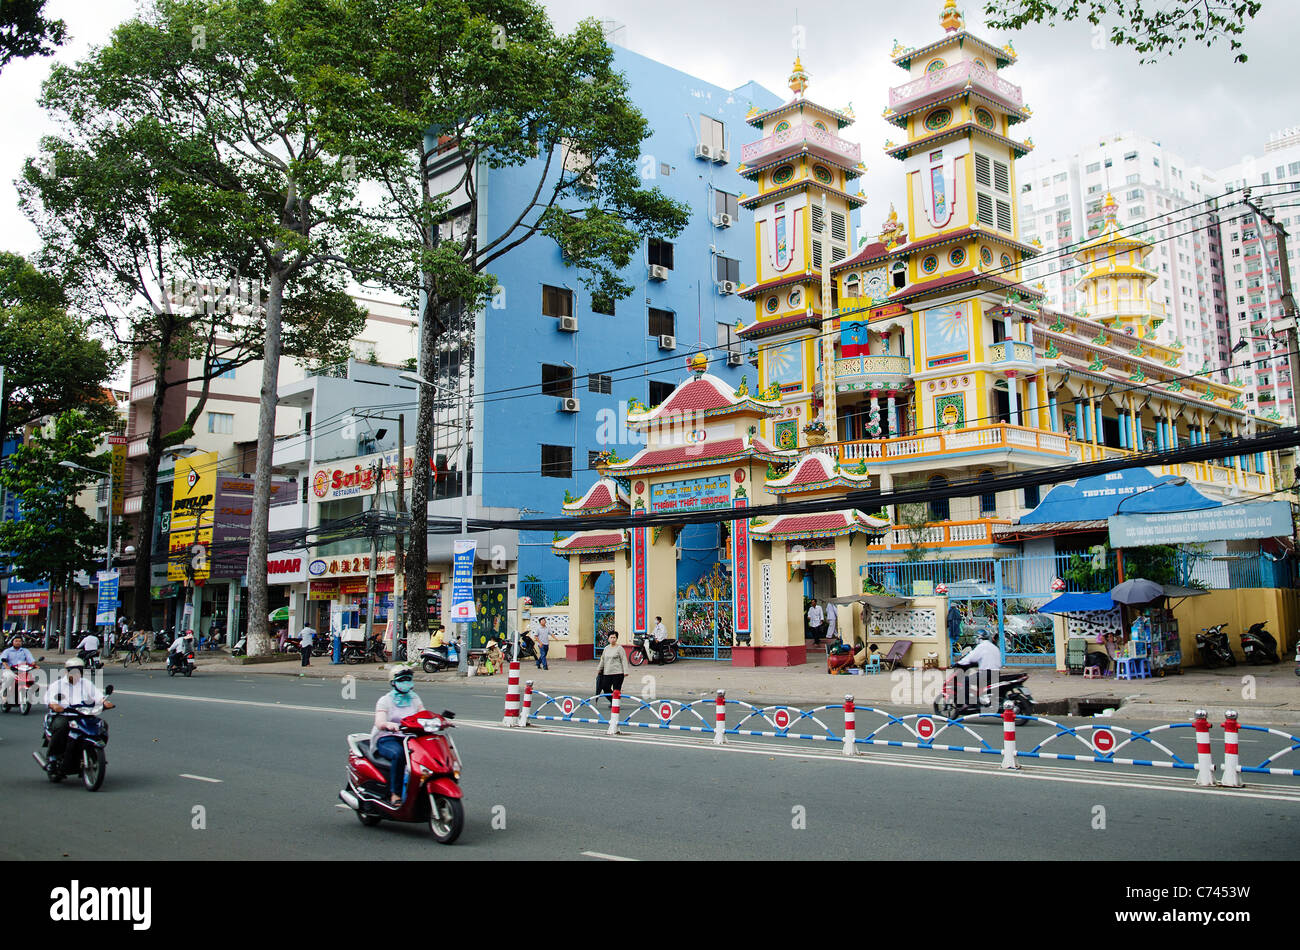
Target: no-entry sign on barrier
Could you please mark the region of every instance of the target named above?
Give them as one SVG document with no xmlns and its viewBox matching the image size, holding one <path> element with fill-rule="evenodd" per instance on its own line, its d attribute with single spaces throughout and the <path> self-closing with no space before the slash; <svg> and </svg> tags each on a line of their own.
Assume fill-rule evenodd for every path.
<svg viewBox="0 0 1300 950">
<path fill-rule="evenodd" d="M 658 711 L 660 717 L 662 721 L 667 722 L 672 719 L 672 705 L 666 702 L 661 704 Z"/>
<path fill-rule="evenodd" d="M 1108 754 L 1115 748 L 1115 737 L 1113 733 L 1106 729 L 1097 729 L 1093 736 L 1093 745 L 1096 750 L 1103 754 Z"/>
<path fill-rule="evenodd" d="M 929 740 L 935 733 L 935 725 L 933 720 L 927 717 L 922 717 L 917 720 L 916 728 L 917 734 L 923 739 Z"/>
<path fill-rule="evenodd" d="M 561 707 L 565 715 L 569 715 L 573 712 L 575 705 L 572 698 L 567 697 L 562 700 Z"/>
<path fill-rule="evenodd" d="M 774 713 L 773 721 L 777 728 L 784 729 L 788 727 L 789 723 L 789 713 L 783 709 L 779 709 Z"/>
</svg>

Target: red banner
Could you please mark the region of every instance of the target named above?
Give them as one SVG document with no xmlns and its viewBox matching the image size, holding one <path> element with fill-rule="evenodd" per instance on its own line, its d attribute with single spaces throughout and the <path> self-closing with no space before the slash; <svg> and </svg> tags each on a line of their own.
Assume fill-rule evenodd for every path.
<svg viewBox="0 0 1300 950">
<path fill-rule="evenodd" d="M 18 616 L 35 615 L 49 606 L 49 591 L 11 592 L 6 599 L 6 616 Z"/>
</svg>

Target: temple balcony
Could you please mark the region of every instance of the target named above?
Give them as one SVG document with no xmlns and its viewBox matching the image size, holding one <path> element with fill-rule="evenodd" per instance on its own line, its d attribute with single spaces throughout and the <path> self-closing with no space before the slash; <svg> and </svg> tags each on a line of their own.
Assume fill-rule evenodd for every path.
<svg viewBox="0 0 1300 950">
<path fill-rule="evenodd" d="M 897 113 L 912 111 L 934 101 L 953 95 L 968 85 L 975 91 L 1005 106 L 1010 111 L 1019 113 L 1024 103 L 1021 88 L 999 77 L 994 72 L 971 61 L 964 61 L 926 74 L 921 77 L 889 89 L 889 108 Z"/>
<path fill-rule="evenodd" d="M 986 346 L 986 360 L 994 370 L 1031 371 L 1037 367 L 1033 345 L 1025 342 L 1007 340 Z"/>
<path fill-rule="evenodd" d="M 861 145 L 843 139 L 826 130 L 819 129 L 808 123 L 801 123 L 741 147 L 741 163 L 747 166 L 762 165 L 796 153 L 808 145 L 815 152 L 821 152 L 839 163 L 855 166 L 861 162 Z"/>
<path fill-rule="evenodd" d="M 911 386 L 911 374 L 913 366 L 911 357 L 879 355 L 842 357 L 835 360 L 835 376 L 837 392 L 848 386 L 866 390 L 900 390 Z"/>
<path fill-rule="evenodd" d="M 1044 453 L 1066 459 L 1070 457 L 1068 437 L 1064 434 L 1002 423 L 991 425 L 946 430 L 896 438 L 846 441 L 831 444 L 826 447 L 838 454 L 841 464 L 845 466 L 862 462 L 922 461 L 960 454 L 991 452 L 1004 453 L 1017 450 Z"/>
<path fill-rule="evenodd" d="M 950 521 L 930 523 L 921 528 L 911 528 L 899 525 L 891 526 L 880 539 L 868 545 L 868 550 L 875 552 L 909 550 L 917 543 L 924 550 L 990 546 L 996 543 L 993 532 L 996 527 L 1014 524 L 1009 519 L 985 518 L 973 521 Z"/>
<path fill-rule="evenodd" d="M 1146 467 L 1159 476 L 1182 476 L 1199 489 L 1216 489 L 1221 496 L 1238 492 L 1267 493 L 1275 491 L 1277 487 L 1272 473 L 1265 462 L 1265 472 L 1251 471 L 1254 462 L 1252 456 L 1242 460 L 1242 467 L 1206 462 L 1185 462 L 1172 465 L 1155 465 Z M 1086 442 L 1070 441 L 1070 456 L 1077 461 L 1086 462 L 1125 458 L 1136 454 L 1130 450 Z"/>
</svg>

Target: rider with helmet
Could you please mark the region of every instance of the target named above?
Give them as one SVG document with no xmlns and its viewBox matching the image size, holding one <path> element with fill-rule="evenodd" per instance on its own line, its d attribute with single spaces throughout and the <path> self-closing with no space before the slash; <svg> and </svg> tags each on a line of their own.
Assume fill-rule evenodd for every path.
<svg viewBox="0 0 1300 950">
<path fill-rule="evenodd" d="M 400 737 L 401 719 L 426 710 L 421 699 L 413 690 L 413 672 L 408 668 L 398 668 L 390 676 L 390 690 L 376 702 L 374 726 L 371 735 L 371 747 L 375 755 L 389 759 L 389 776 L 390 802 L 395 805 L 401 802 L 405 769 L 405 754 L 403 741 Z"/>
<path fill-rule="evenodd" d="M 48 687 L 44 700 L 49 707 L 50 730 L 51 736 L 47 761 L 52 769 L 55 762 L 62 759 L 59 769 L 66 774 L 75 771 L 76 763 L 72 759 L 76 749 L 68 747 L 68 734 L 73 713 L 68 711 L 70 707 L 81 705 L 95 705 L 102 702 L 105 709 L 114 708 L 114 704 L 106 700 L 91 680 L 84 677 L 85 662 L 79 658 L 71 658 L 65 663 L 66 675 Z"/>
</svg>

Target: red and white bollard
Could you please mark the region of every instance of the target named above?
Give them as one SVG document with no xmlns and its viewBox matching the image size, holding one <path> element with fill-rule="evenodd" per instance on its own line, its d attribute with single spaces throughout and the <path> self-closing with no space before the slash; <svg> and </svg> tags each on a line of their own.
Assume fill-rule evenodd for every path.
<svg viewBox="0 0 1300 950">
<path fill-rule="evenodd" d="M 508 686 L 504 712 L 503 725 L 508 727 L 518 725 L 520 708 L 519 669 L 520 663 L 516 660 L 509 663 Z"/>
<path fill-rule="evenodd" d="M 1004 725 L 1004 741 L 1003 756 L 1001 765 L 1002 769 L 1018 770 L 1020 768 L 1016 760 L 1016 724 L 1015 705 L 1008 700 L 1004 705 L 1002 716 Z"/>
<path fill-rule="evenodd" d="M 533 686 L 533 681 L 526 681 L 523 697 L 523 701 L 521 721 L 521 725 L 527 727 L 529 724 L 529 718 L 531 710 L 531 706 Z"/>
<path fill-rule="evenodd" d="M 1211 786 L 1215 784 L 1210 742 L 1208 715 L 1207 710 L 1199 709 L 1195 711 L 1195 724 L 1198 762 L 1196 784 L 1200 786 Z"/>
<path fill-rule="evenodd" d="M 856 734 L 854 697 L 850 694 L 846 694 L 844 698 L 844 736 L 842 754 L 848 756 L 853 755 L 855 751 Z"/>
<path fill-rule="evenodd" d="M 719 688 L 716 692 L 715 707 L 715 726 L 713 744 L 718 745 L 725 744 L 726 717 L 725 704 L 725 690 Z"/>
<path fill-rule="evenodd" d="M 1224 740 L 1224 760 L 1223 775 L 1220 785 L 1228 787 L 1244 787 L 1240 775 L 1238 736 L 1239 728 L 1236 710 L 1226 710 L 1225 715 L 1225 720 L 1222 725 L 1225 733 Z"/>
<path fill-rule="evenodd" d="M 607 731 L 607 735 L 619 735 L 618 722 L 620 715 L 620 689 L 615 689 L 612 694 L 610 720 L 609 727 Z"/>
</svg>

